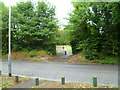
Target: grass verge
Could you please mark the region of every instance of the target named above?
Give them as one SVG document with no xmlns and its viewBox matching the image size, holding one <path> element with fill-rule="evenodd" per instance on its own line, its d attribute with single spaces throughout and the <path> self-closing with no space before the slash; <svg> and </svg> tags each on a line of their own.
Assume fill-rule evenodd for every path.
<svg viewBox="0 0 120 90">
<path fill-rule="evenodd" d="M 32 88 L 118 88 L 114 86 L 98 85 L 98 87 L 94 87 L 92 84 L 82 83 L 68 82 L 66 82 L 63 86 L 60 82 L 54 81 L 49 81 L 45 80 L 43 83 L 37 86 L 33 86 Z"/>
<path fill-rule="evenodd" d="M 0 88 L 7 88 L 11 87 L 20 83 L 22 83 L 28 80 L 31 80 L 29 78 L 23 77 L 19 77 L 19 82 L 15 82 L 15 76 L 14 75 L 11 77 L 7 76 L 9 75 L 3 74 L 2 73 L 2 77 L 0 79 Z"/>
<path fill-rule="evenodd" d="M 105 59 L 101 60 L 93 60 L 90 62 L 95 63 L 108 64 L 117 64 L 118 62 L 119 59 L 120 61 L 120 58 L 116 57 L 110 57 L 106 56 Z"/>
<path fill-rule="evenodd" d="M 105 64 L 118 64 L 118 62 L 120 59 L 119 57 L 113 57 L 107 56 L 105 57 L 104 55 L 105 58 L 101 60 L 96 60 L 98 59 L 94 60 L 88 60 L 81 54 L 83 53 L 79 53 L 76 55 L 74 55 L 68 58 L 68 63 L 92 63 Z"/>
<path fill-rule="evenodd" d="M 20 60 L 25 61 L 50 61 L 54 59 L 55 57 L 56 56 L 48 55 L 48 52 L 44 50 L 40 50 L 36 51 L 37 50 L 33 50 L 28 52 L 24 51 L 16 52 L 12 52 L 12 60 L 18 60 L 22 61 Z M 7 60 L 8 56 L 8 54 L 6 54 L 2 56 L 3 61 L 4 60 Z"/>
</svg>

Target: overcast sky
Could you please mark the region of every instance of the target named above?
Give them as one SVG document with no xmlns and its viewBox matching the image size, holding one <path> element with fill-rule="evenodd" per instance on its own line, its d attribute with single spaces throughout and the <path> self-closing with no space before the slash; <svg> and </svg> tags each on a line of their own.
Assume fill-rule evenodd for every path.
<svg viewBox="0 0 120 90">
<path fill-rule="evenodd" d="M 56 6 L 56 17 L 61 21 L 59 23 L 63 25 L 66 25 L 67 24 L 67 20 L 63 19 L 67 17 L 68 17 L 68 13 L 71 11 L 69 10 L 73 10 L 73 7 L 71 3 L 71 0 L 45 0 Z M 24 1 L 28 1 L 26 0 L 0 0 L 1 1 L 5 3 L 5 5 L 9 6 L 11 2 L 11 5 L 15 5 L 16 2 Z M 31 1 L 35 1 L 35 2 L 39 0 L 33 0 Z"/>
</svg>

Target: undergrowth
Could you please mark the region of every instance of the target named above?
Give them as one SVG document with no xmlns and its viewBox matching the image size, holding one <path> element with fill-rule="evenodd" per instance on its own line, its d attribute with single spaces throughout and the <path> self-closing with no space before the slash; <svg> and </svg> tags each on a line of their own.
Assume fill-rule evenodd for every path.
<svg viewBox="0 0 120 90">
<path fill-rule="evenodd" d="M 16 60 L 17 59 L 27 59 L 33 57 L 44 57 L 48 55 L 48 52 L 44 50 L 37 50 L 39 51 L 35 50 L 31 50 L 33 51 L 22 51 L 18 52 L 17 50 L 17 52 L 13 51 L 11 57 L 12 55 L 12 59 Z M 2 55 L 2 59 L 7 59 L 8 58 L 8 54 L 4 54 L 6 55 Z"/>
<path fill-rule="evenodd" d="M 104 56 L 100 57 L 103 59 L 96 59 L 90 60 L 85 58 L 85 56 L 81 53 L 77 53 L 79 54 L 74 55 L 68 59 L 68 62 L 76 62 L 89 63 L 94 63 L 107 64 L 118 64 L 116 63 L 120 62 L 120 57 L 108 56 Z M 105 58 L 102 58 L 103 57 Z"/>
</svg>

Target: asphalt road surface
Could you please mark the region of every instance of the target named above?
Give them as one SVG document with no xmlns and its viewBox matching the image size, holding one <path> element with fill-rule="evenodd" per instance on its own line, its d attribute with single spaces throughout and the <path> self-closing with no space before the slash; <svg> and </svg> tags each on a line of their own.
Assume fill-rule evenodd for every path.
<svg viewBox="0 0 120 90">
<path fill-rule="evenodd" d="M 32 77 L 36 77 L 43 78 L 49 80 L 61 81 L 60 80 L 61 76 L 65 76 L 66 77 L 66 81 L 79 82 L 88 83 L 92 83 L 92 78 L 93 76 L 97 76 L 98 78 L 98 83 L 101 84 L 107 85 L 118 86 L 118 66 L 116 65 L 84 65 L 80 64 L 82 65 L 74 64 L 66 64 L 52 63 L 48 63 L 32 62 L 25 62 L 21 61 L 15 62 L 15 61 L 13 62 L 12 60 L 12 73 L 15 74 L 26 76 Z M 7 61 L 3 61 L 2 64 L 2 69 L 3 73 L 8 73 L 8 70 Z M 1 69 L 1 65 L 0 67 Z"/>
</svg>

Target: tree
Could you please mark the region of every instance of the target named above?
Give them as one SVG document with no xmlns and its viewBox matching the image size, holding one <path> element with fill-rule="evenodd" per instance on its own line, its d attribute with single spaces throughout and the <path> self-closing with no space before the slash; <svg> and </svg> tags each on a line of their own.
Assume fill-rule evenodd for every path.
<svg viewBox="0 0 120 90">
<path fill-rule="evenodd" d="M 26 50 L 41 49 L 48 50 L 48 51 L 52 48 L 51 45 L 54 44 L 55 40 L 54 34 L 58 27 L 57 24 L 57 19 L 53 16 L 55 16 L 55 7 L 53 5 L 47 4 L 44 2 L 38 2 L 36 5 L 31 2 L 27 1 L 28 2 L 21 2 L 16 4 L 16 6 L 12 6 L 12 32 L 12 49 L 13 51 Z M 4 40 L 3 44 L 6 44 L 7 46 L 7 40 Z M 6 18 L 3 22 L 5 23 L 9 21 Z M 5 47 L 7 51 L 7 47 L 5 45 Z M 3 35 L 2 35 L 4 39 L 5 36 Z M 6 15 L 3 12 L 4 16 Z M 8 33 L 4 34 L 6 35 Z M 6 13 L 8 14 L 7 11 Z M 3 29 L 5 29 L 4 27 Z M 3 49 L 4 51 L 4 48 Z"/>
<path fill-rule="evenodd" d="M 65 30 L 57 30 L 56 35 L 56 40 L 57 44 L 61 45 L 61 44 L 65 45 L 63 44 L 70 44 L 70 35 L 69 31 L 64 29 Z"/>
<path fill-rule="evenodd" d="M 74 53 L 76 53 L 82 50 L 86 58 L 91 59 L 89 60 L 98 58 L 100 59 L 102 57 L 101 55 L 115 55 L 119 56 L 119 43 L 120 43 L 119 39 L 118 39 L 120 35 L 119 28 L 120 23 L 119 22 L 119 7 L 120 3 L 105 3 L 99 2 L 94 3 L 90 2 L 74 2 L 73 5 L 75 9 L 70 13 L 69 24 L 70 25 L 66 26 L 70 30 L 72 39 L 71 40 L 71 44 L 75 51 Z"/>
<path fill-rule="evenodd" d="M 2 9 L 0 9 L 1 15 L 1 22 L 0 20 L 1 25 L 0 30 L 2 30 L 2 52 L 3 54 L 7 52 L 8 50 L 8 6 L 7 8 L 3 2 L 0 2 L 0 4 L 2 7 Z"/>
</svg>

